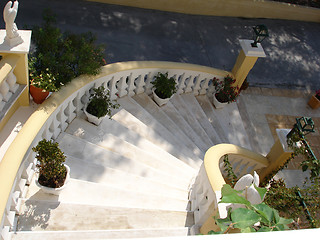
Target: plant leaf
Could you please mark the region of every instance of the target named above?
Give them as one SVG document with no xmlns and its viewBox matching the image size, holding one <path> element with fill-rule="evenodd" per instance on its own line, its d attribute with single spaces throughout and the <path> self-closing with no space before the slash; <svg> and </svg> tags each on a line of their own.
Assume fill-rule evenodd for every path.
<svg viewBox="0 0 320 240">
<path fill-rule="evenodd" d="M 272 231 L 272 229 L 268 227 L 264 226 L 263 226 L 257 231 L 260 232 L 268 232 Z"/>
<path fill-rule="evenodd" d="M 258 192 L 261 198 L 261 200 L 263 200 L 267 191 L 267 189 L 265 188 L 261 188 L 254 185 L 255 188 Z"/>
<path fill-rule="evenodd" d="M 227 184 L 224 184 L 221 191 L 222 193 L 222 198 L 220 202 L 223 203 L 234 203 L 243 204 L 250 207 L 251 203 L 243 197 L 238 195 L 242 193 L 239 191 L 237 191 L 231 188 L 231 186 Z"/>
<path fill-rule="evenodd" d="M 260 203 L 262 204 L 253 205 L 254 209 L 260 214 L 262 218 L 261 221 L 269 226 L 270 226 L 272 221 L 274 217 L 274 214 L 273 209 L 264 203 Z"/>
<path fill-rule="evenodd" d="M 233 211 L 231 214 L 231 218 L 235 228 L 239 228 L 242 229 L 253 226 L 253 225 L 261 220 L 261 217 L 254 211 L 249 209 L 243 208 L 239 208 L 234 210 Z"/>
</svg>

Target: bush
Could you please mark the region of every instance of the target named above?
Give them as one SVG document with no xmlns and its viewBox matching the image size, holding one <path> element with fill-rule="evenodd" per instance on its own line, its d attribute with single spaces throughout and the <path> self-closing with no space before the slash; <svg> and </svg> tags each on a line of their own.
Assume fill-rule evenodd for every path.
<svg viewBox="0 0 320 240">
<path fill-rule="evenodd" d="M 36 47 L 35 51 L 30 56 L 34 58 L 34 67 L 38 76 L 49 68 L 51 73 L 55 79 L 55 85 L 58 89 L 69 82 L 74 78 L 80 75 L 85 74 L 94 75 L 99 73 L 100 67 L 104 65 L 104 49 L 101 45 L 97 46 L 95 44 L 96 39 L 91 32 L 79 34 L 75 34 L 67 32 L 62 33 L 55 25 L 56 21 L 55 16 L 50 10 L 45 10 L 43 18 L 44 22 L 41 26 L 37 26 L 33 27 L 32 41 Z"/>
<path fill-rule="evenodd" d="M 58 143 L 52 141 L 52 140 L 48 141 L 44 139 L 37 144 L 37 146 L 32 148 L 33 152 L 37 152 L 36 158 L 38 161 L 37 166 L 39 170 L 39 178 L 38 180 L 40 184 L 44 186 L 49 187 L 55 188 L 63 186 L 66 176 L 66 169 L 63 164 L 65 161 L 66 157 L 63 152 L 59 149 Z"/>
<path fill-rule="evenodd" d="M 176 88 L 176 83 L 174 77 L 168 78 L 168 73 L 166 73 L 164 74 L 159 72 L 153 81 L 151 82 L 154 88 L 155 88 L 155 92 L 157 95 L 159 97 L 163 99 L 169 98 L 177 91 Z"/>
<path fill-rule="evenodd" d="M 110 94 L 109 90 L 104 90 L 106 89 L 102 86 L 98 87 L 100 88 L 94 88 L 93 91 L 95 91 L 91 95 L 89 101 L 89 103 L 86 109 L 87 112 L 99 118 L 103 117 L 107 114 L 111 120 L 111 110 L 119 108 L 119 104 L 112 102 L 110 98 Z"/>
<path fill-rule="evenodd" d="M 265 197 L 265 203 L 274 208 L 278 210 L 281 216 L 293 218 L 295 221 L 295 226 L 291 226 L 294 228 L 305 228 L 320 227 L 320 208 L 319 210 L 320 195 L 319 191 L 320 189 L 320 185 L 319 178 L 315 178 L 310 181 L 308 185 L 306 183 L 303 189 L 299 189 L 298 187 L 291 188 L 287 188 L 283 180 L 282 179 L 270 181 L 270 187 Z M 306 206 L 306 208 L 302 205 L 302 198 Z M 298 190 L 301 194 L 301 198 L 297 194 Z M 307 215 L 310 214 L 311 218 Z"/>
</svg>

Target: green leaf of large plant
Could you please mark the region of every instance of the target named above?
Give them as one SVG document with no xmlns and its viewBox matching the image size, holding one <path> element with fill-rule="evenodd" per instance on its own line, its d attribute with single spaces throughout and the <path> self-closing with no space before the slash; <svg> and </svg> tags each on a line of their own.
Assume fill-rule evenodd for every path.
<svg viewBox="0 0 320 240">
<path fill-rule="evenodd" d="M 230 203 L 243 204 L 250 207 L 251 203 L 243 197 L 238 195 L 242 193 L 239 191 L 234 190 L 230 185 L 226 184 L 224 185 L 223 186 L 221 191 L 222 193 L 222 198 L 220 202 L 223 203 Z"/>
<path fill-rule="evenodd" d="M 233 210 L 231 214 L 231 218 L 235 228 L 245 229 L 246 228 L 253 226 L 253 225 L 261 220 L 261 217 L 254 211 L 249 209 L 243 208 L 240 208 Z"/>
<path fill-rule="evenodd" d="M 262 200 L 263 200 L 265 195 L 267 191 L 267 189 L 265 188 L 261 188 L 254 185 L 255 188 L 258 192 Z"/>
<path fill-rule="evenodd" d="M 262 218 L 261 221 L 267 225 L 270 226 L 274 218 L 274 212 L 272 208 L 271 208 L 267 205 L 263 203 L 255 205 L 253 205 L 253 208 L 260 214 Z"/>
</svg>

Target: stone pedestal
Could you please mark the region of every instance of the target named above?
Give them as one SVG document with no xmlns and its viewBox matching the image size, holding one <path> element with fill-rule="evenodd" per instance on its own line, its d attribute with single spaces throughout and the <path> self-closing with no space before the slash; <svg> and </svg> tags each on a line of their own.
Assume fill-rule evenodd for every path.
<svg viewBox="0 0 320 240">
<path fill-rule="evenodd" d="M 293 152 L 288 146 L 287 143 L 287 134 L 292 130 L 290 129 L 276 129 L 277 134 L 279 139 L 275 142 L 270 151 L 266 157 L 269 161 L 270 162 L 269 166 L 261 170 L 259 173 L 260 178 L 263 179 L 275 170 L 276 170 L 286 162 L 290 157 Z"/>
<path fill-rule="evenodd" d="M 266 55 L 260 43 L 257 44 L 257 47 L 253 47 L 252 48 L 251 43 L 253 43 L 253 40 L 239 40 L 242 48 L 239 54 L 235 64 L 232 70 L 232 73 L 236 81 L 233 85 L 233 86 L 237 86 L 240 88 L 243 82 L 259 57 L 266 57 Z"/>
</svg>

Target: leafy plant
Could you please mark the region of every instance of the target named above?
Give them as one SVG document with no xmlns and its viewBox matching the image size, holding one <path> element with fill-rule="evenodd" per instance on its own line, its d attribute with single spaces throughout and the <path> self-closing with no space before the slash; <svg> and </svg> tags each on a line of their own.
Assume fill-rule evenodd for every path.
<svg viewBox="0 0 320 240">
<path fill-rule="evenodd" d="M 74 34 L 67 32 L 61 32 L 60 29 L 55 26 L 56 22 L 55 15 L 49 10 L 45 10 L 43 17 L 44 23 L 40 26 L 34 26 L 33 29 L 32 40 L 35 46 L 35 50 L 30 56 L 34 58 L 33 66 L 37 75 L 45 73 L 48 67 L 55 80 L 54 84 L 57 89 L 66 84 L 79 75 L 86 74 L 94 75 L 99 73 L 100 67 L 105 64 L 104 57 L 104 48 L 100 45 L 95 45 L 96 38 L 90 32 L 81 34 Z"/>
<path fill-rule="evenodd" d="M 239 93 L 239 87 L 233 87 L 232 84 L 235 83 L 236 80 L 229 76 L 227 76 L 222 81 L 216 78 L 213 79 L 213 84 L 215 87 L 216 91 L 215 95 L 218 101 L 222 103 L 228 102 L 229 103 L 234 102 Z"/>
<path fill-rule="evenodd" d="M 37 165 L 39 172 L 39 178 L 38 180 L 41 185 L 49 187 L 55 188 L 63 186 L 66 176 L 66 169 L 63 164 L 65 161 L 66 157 L 59 147 L 58 143 L 51 140 L 47 141 L 46 139 L 42 139 L 37 145 L 37 146 L 32 148 L 33 152 L 37 152 L 36 159 L 38 160 Z"/>
<path fill-rule="evenodd" d="M 55 92 L 59 90 L 60 89 L 56 87 L 56 80 L 52 73 L 50 72 L 49 68 L 46 68 L 45 71 L 40 71 L 40 73 L 37 72 L 34 66 L 35 58 L 31 58 L 29 61 L 29 75 L 31 80 L 30 84 L 34 86 L 35 87 L 42 89 L 45 91 L 51 92 Z"/>
<path fill-rule="evenodd" d="M 320 164 L 319 160 L 310 152 L 312 151 L 307 141 L 304 137 L 304 136 L 299 133 L 298 130 L 296 130 L 290 133 L 292 133 L 289 138 L 288 136 L 287 139 L 287 143 L 289 147 L 289 148 L 293 150 L 293 152 L 288 160 L 288 162 L 290 161 L 298 155 L 303 155 L 305 160 L 301 163 L 302 171 L 310 170 L 310 177 L 311 179 L 319 176 L 320 174 Z"/>
<path fill-rule="evenodd" d="M 174 77 L 168 78 L 168 72 L 164 74 L 159 72 L 155 78 L 151 83 L 155 89 L 155 94 L 156 92 L 157 96 L 163 99 L 169 98 L 177 91 L 176 88 L 176 83 Z"/>
<path fill-rule="evenodd" d="M 231 187 L 235 187 L 234 186 L 238 178 L 234 172 L 231 164 L 229 161 L 228 155 L 226 154 L 223 159 L 224 164 L 224 168 L 227 173 L 227 179 L 230 183 Z"/>
<path fill-rule="evenodd" d="M 229 185 L 225 184 L 222 188 L 221 192 L 222 194 L 222 198 L 220 202 L 221 203 L 241 204 L 242 208 L 235 208 L 234 205 L 229 208 L 228 211 L 227 217 L 223 219 L 218 219 L 218 216 L 215 217 L 215 221 L 220 228 L 220 231 L 216 232 L 212 231 L 208 232 L 208 234 L 213 234 L 230 233 L 231 231 L 238 230 L 241 232 L 259 232 L 276 231 L 288 229 L 287 225 L 291 223 L 293 219 L 286 219 L 279 216 L 278 211 L 270 207 L 264 203 L 256 204 L 251 204 L 243 195 L 246 190 L 238 191 L 234 189 Z M 267 189 L 260 188 L 255 186 L 260 195 L 261 199 L 263 199 Z"/>
<path fill-rule="evenodd" d="M 87 112 L 99 118 L 103 117 L 107 114 L 111 120 L 111 110 L 119 108 L 120 105 L 110 99 L 110 91 L 105 89 L 104 86 L 101 86 L 97 88 L 94 88 L 89 100 L 89 103 L 86 109 Z"/>
<path fill-rule="evenodd" d="M 287 188 L 285 183 L 284 183 L 283 179 L 275 180 L 274 179 L 270 181 L 270 186 L 267 193 L 265 197 L 265 203 L 270 206 L 278 210 L 281 216 L 293 218 L 295 223 L 295 228 L 305 228 L 320 227 L 320 210 L 318 206 L 320 199 L 320 183 L 319 178 L 315 178 L 310 181 L 305 183 L 303 188 L 301 189 L 297 187 Z M 299 190 L 301 197 L 297 194 Z M 302 200 L 305 204 L 305 206 L 302 204 Z"/>
</svg>

